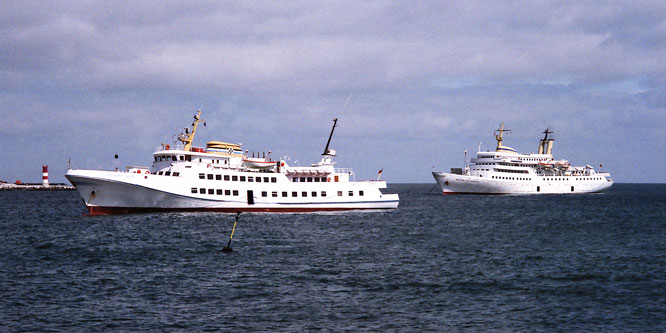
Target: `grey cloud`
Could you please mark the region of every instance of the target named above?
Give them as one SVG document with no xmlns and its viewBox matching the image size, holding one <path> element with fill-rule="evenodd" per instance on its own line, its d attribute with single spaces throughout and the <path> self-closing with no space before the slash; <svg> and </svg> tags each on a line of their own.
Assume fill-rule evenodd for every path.
<svg viewBox="0 0 666 333">
<path fill-rule="evenodd" d="M 619 128 L 638 128 L 646 141 L 663 131 L 666 66 L 666 6 L 661 1 L 566 3 L 560 2 L 134 2 L 71 1 L 0 3 L 0 115 L 14 126 L 0 130 L 0 133 L 16 136 L 37 131 L 63 142 L 61 146 L 92 150 L 114 144 L 107 139 L 114 136 L 132 137 L 137 151 L 122 155 L 144 160 L 158 140 L 168 140 L 190 113 L 203 104 L 211 135 L 222 134 L 255 146 L 269 143 L 299 159 L 293 151 L 310 148 L 310 138 L 326 134 L 332 116 L 343 114 L 339 131 L 340 163 L 372 166 L 380 152 L 396 168 L 397 181 L 430 181 L 427 173 L 399 166 L 406 157 L 416 165 L 435 163 L 432 152 L 442 151 L 437 162 L 446 165 L 459 162 L 458 151 L 475 148 L 480 139 L 488 139 L 497 122 L 504 120 L 528 133 L 554 122 L 563 136 L 575 135 L 585 139 L 577 143 L 582 151 L 602 155 L 607 152 L 598 150 Z M 361 145 L 366 150 L 387 138 L 394 140 L 371 158 L 354 152 Z M 61 158 L 61 153 L 30 147 L 53 159 Z M 393 157 L 396 149 L 407 149 L 414 155 Z M 11 141 L 19 155 L 27 143 Z M 623 157 L 617 153 L 610 157 L 621 168 Z M 355 94 L 345 110 L 340 110 L 348 94 Z M 96 159 L 82 154 L 73 157 L 90 162 Z M 295 147 L 293 142 L 308 141 L 308 147 Z M 651 174 L 666 174 L 666 168 L 650 171 Z M 3 170 L 20 170 L 14 166 L 3 166 Z M 624 176 L 635 180 L 638 177 L 628 172 Z"/>
<path fill-rule="evenodd" d="M 424 5 L 373 3 L 358 6 L 351 3 L 336 3 L 329 7 L 298 4 L 263 8 L 247 4 L 239 7 L 186 5 L 179 3 L 163 6 L 130 3 L 126 6 L 92 2 L 82 8 L 72 5 L 44 16 L 41 26 L 33 20 L 28 24 L 12 27 L 2 63 L 13 70 L 24 68 L 28 71 L 62 71 L 56 75 L 70 81 L 97 76 L 101 86 L 145 85 L 146 81 L 160 82 L 156 88 L 161 90 L 165 81 L 179 85 L 220 85 L 220 77 L 248 85 L 260 83 L 269 90 L 287 83 L 297 85 L 316 74 L 327 73 L 323 83 L 352 83 L 364 88 L 421 80 L 431 76 L 460 78 L 465 76 L 488 80 L 504 80 L 565 78 L 585 82 L 599 82 L 629 75 L 640 76 L 646 70 L 664 65 L 651 54 L 664 49 L 662 42 L 653 46 L 658 49 L 632 48 L 636 40 L 652 41 L 659 35 L 657 27 L 649 30 L 650 23 L 660 24 L 648 8 L 625 11 L 643 13 L 650 18 L 640 25 L 622 18 L 623 9 L 605 9 L 594 5 L 565 7 L 558 3 L 535 3 L 519 6 L 478 3 Z M 634 27 L 639 36 L 623 37 L 625 27 Z M 336 86 L 324 85 L 321 89 L 332 89 Z M 623 61 L 633 55 L 634 62 Z M 373 78 L 366 83 L 358 78 Z"/>
</svg>

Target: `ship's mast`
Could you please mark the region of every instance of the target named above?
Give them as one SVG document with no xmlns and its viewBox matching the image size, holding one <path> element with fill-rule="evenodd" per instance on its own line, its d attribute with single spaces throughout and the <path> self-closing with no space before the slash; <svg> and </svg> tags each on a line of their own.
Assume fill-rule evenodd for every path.
<svg viewBox="0 0 666 333">
<path fill-rule="evenodd" d="M 197 114 L 194 116 L 194 120 L 192 124 L 192 129 L 185 128 L 185 133 L 181 133 L 177 138 L 177 139 L 185 144 L 183 150 L 190 151 L 191 149 L 192 142 L 194 138 L 199 122 L 204 122 L 205 126 L 205 120 L 201 119 L 201 110 L 197 110 Z"/>
<path fill-rule="evenodd" d="M 335 156 L 335 152 L 329 150 L 330 141 L 331 141 L 333 133 L 337 123 L 338 118 L 334 118 L 333 120 L 333 124 L 328 140 L 323 153 L 320 155 L 324 155 Z"/>
<path fill-rule="evenodd" d="M 497 142 L 497 146 L 496 150 L 499 151 L 499 150 L 502 146 L 503 136 L 503 132 L 509 132 L 512 130 L 505 130 L 504 127 L 504 122 L 502 121 L 499 129 L 495 131 L 496 133 L 499 132 L 499 134 L 495 134 L 495 135 Z"/>
</svg>

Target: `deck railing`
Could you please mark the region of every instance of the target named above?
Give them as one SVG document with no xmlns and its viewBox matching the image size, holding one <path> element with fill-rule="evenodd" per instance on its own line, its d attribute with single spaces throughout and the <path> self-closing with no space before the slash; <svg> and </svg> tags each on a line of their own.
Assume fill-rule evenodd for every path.
<svg viewBox="0 0 666 333">
<path fill-rule="evenodd" d="M 155 151 L 157 152 L 161 151 L 174 150 L 182 150 L 184 149 L 184 145 L 180 144 L 176 145 L 170 144 L 164 144 L 160 146 L 159 146 L 156 147 Z"/>
<path fill-rule="evenodd" d="M 355 181 L 355 175 L 351 168 L 336 168 L 334 169 L 335 173 L 345 173 L 349 175 L 351 180 L 351 181 Z"/>
</svg>

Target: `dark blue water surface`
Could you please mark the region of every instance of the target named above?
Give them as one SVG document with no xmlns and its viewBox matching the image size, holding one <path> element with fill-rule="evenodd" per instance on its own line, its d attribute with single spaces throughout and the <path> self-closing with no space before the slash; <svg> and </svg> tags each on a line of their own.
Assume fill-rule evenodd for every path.
<svg viewBox="0 0 666 333">
<path fill-rule="evenodd" d="M 197 331 L 263 330 L 272 331 L 333 330 L 397 330 L 401 331 L 448 330 L 562 331 L 663 330 L 666 325 L 666 185 L 617 184 L 609 191 L 601 194 L 522 196 L 442 196 L 431 184 L 391 185 L 389 189 L 400 194 L 399 210 L 321 214 L 242 214 L 235 232 L 232 253 L 221 253 L 233 225 L 233 215 L 214 213 L 170 213 L 83 217 L 84 207 L 76 192 L 0 192 L 0 297 L 0 326 L 1 331 L 86 330 L 174 330 Z"/>
</svg>

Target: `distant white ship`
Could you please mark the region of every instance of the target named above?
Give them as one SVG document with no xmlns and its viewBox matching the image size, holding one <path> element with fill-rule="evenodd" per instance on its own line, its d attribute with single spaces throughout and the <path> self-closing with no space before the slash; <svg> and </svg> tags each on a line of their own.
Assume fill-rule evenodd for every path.
<svg viewBox="0 0 666 333">
<path fill-rule="evenodd" d="M 466 165 L 462 168 L 452 168 L 450 173 L 438 172 L 432 173 L 444 194 L 544 194 L 600 192 L 611 187 L 613 182 L 609 173 L 605 172 L 596 172 L 592 166 L 571 167 L 569 162 L 565 160 L 554 160 L 552 153 L 554 139 L 548 135 L 554 133 L 546 129 L 544 138 L 540 141 L 537 154 L 520 154 L 512 148 L 503 145 L 503 133 L 511 130 L 505 130 L 503 121 L 495 135 L 497 146 L 494 152 L 478 152 L 476 158 L 472 158 L 470 165 Z"/>
<path fill-rule="evenodd" d="M 399 203 L 398 194 L 383 194 L 380 190 L 386 188 L 386 182 L 378 180 L 355 181 L 353 170 L 335 168 L 332 159 L 336 154 L 329 146 L 337 122 L 335 118 L 321 161 L 306 167 L 290 167 L 283 158 L 273 162 L 266 153 L 249 156 L 241 150 L 242 145 L 210 140 L 205 147 L 193 147 L 192 143 L 199 123 L 203 121 L 198 110 L 191 128 L 186 128 L 176 139 L 183 144 L 178 146 L 162 145 L 153 153 L 152 167 L 130 167 L 125 171 L 83 170 L 68 170 L 66 176 L 80 194 L 90 214 L 110 214 L 155 211 L 208 211 L 231 212 L 249 211 L 260 212 L 301 212 L 367 209 L 395 209 Z"/>
</svg>

